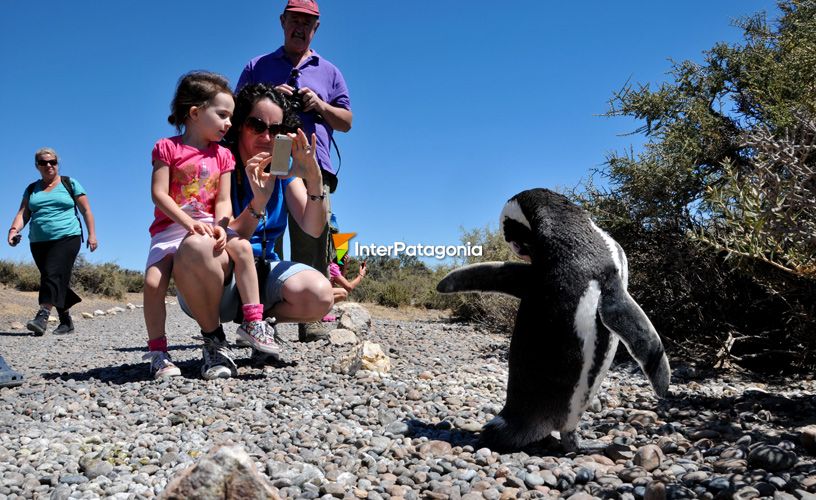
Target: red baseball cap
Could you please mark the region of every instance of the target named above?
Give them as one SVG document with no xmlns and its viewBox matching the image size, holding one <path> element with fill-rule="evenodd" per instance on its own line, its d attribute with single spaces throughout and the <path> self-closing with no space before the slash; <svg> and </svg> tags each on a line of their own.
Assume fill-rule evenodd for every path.
<svg viewBox="0 0 816 500">
<path fill-rule="evenodd" d="M 286 5 L 285 11 L 299 12 L 319 17 L 319 8 L 317 2 L 313 0 L 288 0 L 287 7 Z"/>
</svg>

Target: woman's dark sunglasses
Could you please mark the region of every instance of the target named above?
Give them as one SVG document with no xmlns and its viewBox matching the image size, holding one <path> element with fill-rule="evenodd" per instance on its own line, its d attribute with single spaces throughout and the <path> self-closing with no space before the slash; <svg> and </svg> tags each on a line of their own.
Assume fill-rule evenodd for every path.
<svg viewBox="0 0 816 500">
<path fill-rule="evenodd" d="M 37 162 L 38 166 L 42 167 L 49 166 L 55 166 L 58 164 L 58 160 L 54 159 L 52 160 L 37 160 Z"/>
<path fill-rule="evenodd" d="M 282 124 L 272 124 L 268 125 L 263 121 L 255 117 L 250 116 L 245 121 L 245 125 L 251 129 L 254 133 L 259 135 L 268 130 L 269 134 L 273 137 L 279 134 L 285 134 L 287 131 L 286 127 Z"/>
</svg>

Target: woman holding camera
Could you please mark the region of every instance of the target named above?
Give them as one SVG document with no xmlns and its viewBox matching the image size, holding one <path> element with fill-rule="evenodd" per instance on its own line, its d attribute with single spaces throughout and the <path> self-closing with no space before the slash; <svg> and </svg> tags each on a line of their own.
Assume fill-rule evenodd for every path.
<svg viewBox="0 0 816 500">
<path fill-rule="evenodd" d="M 94 218 L 84 188 L 74 179 L 60 177 L 57 152 L 50 148 L 41 148 L 35 154 L 35 166 L 40 173 L 41 179 L 30 184 L 25 190 L 21 204 L 8 232 L 8 243 L 14 247 L 20 242 L 22 229 L 30 221 L 29 236 L 32 255 L 40 272 L 39 309 L 34 318 L 26 324 L 28 329 L 38 336 L 44 335 L 52 306 L 58 308 L 59 324 L 53 334 L 71 334 L 75 329 L 68 309 L 82 300 L 69 287 L 73 265 L 81 245 L 82 231 L 77 211 L 84 217 L 88 232 L 87 246 L 93 252 L 97 247 Z"/>
<path fill-rule="evenodd" d="M 321 172 L 315 157 L 315 136 L 309 141 L 299 127 L 299 120 L 283 95 L 272 87 L 264 84 L 252 84 L 245 87 L 237 94 L 232 126 L 226 136 L 236 160 L 231 187 L 234 220 L 229 226 L 251 242 L 255 256 L 262 261 L 258 267 L 264 316 L 292 322 L 317 321 L 327 313 L 333 304 L 331 285 L 323 274 L 304 264 L 280 261 L 273 248 L 275 240 L 285 231 L 288 213 L 310 234 L 319 235 L 327 222 L 327 208 Z M 221 323 L 235 320 L 240 309 L 240 300 L 231 271 L 231 265 L 227 253 L 214 251 L 214 238 L 200 235 L 191 235 L 184 239 L 174 258 L 173 273 L 181 307 L 199 323 L 204 340 L 203 364 L 202 374 L 206 379 L 231 377 L 237 372 Z M 267 168 L 272 160 L 276 135 L 286 133 L 292 138 L 292 171 L 285 177 L 273 175 Z"/>
</svg>

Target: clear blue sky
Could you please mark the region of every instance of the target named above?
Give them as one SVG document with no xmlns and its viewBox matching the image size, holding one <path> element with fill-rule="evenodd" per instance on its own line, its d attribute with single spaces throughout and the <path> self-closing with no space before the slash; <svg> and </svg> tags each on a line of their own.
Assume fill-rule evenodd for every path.
<svg viewBox="0 0 816 500">
<path fill-rule="evenodd" d="M 636 127 L 628 119 L 603 117 L 610 96 L 627 81 L 658 83 L 668 78 L 669 59 L 702 61 L 702 52 L 718 41 L 740 42 L 741 33 L 732 20 L 764 9 L 774 19 L 779 13 L 772 0 L 733 0 L 669 2 L 640 1 L 522 2 L 450 1 L 434 3 L 321 0 L 321 24 L 312 47 L 342 69 L 350 89 L 355 120 L 349 134 L 335 134 L 343 157 L 340 186 L 332 201 L 343 232 L 358 231 L 357 243 L 386 245 L 398 241 L 431 245 L 459 244 L 460 229 L 495 225 L 504 200 L 527 187 L 573 187 L 602 164 L 607 153 L 641 145 L 642 138 L 624 135 Z M 275 49 L 283 42 L 278 17 L 285 0 L 88 2 L 6 0 L 0 22 L 3 170 L 6 180 L 0 184 L 0 217 L 11 223 L 26 185 L 37 178 L 32 153 L 41 146 L 55 147 L 61 158 L 61 173 L 77 178 L 87 190 L 97 224 L 99 250 L 82 252 L 92 263 L 113 261 L 126 268 L 142 270 L 148 247 L 152 207 L 149 191 L 151 145 L 174 132 L 165 120 L 177 78 L 190 69 L 206 69 L 224 74 L 234 83 L 248 59 Z M 24 243 L 14 249 L 0 244 L 0 259 L 30 260 L 26 229 Z"/>
</svg>

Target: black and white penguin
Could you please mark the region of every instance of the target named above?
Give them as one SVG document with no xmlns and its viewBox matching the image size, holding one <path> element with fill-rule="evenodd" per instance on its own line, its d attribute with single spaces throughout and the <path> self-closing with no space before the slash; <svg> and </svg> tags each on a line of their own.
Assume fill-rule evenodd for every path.
<svg viewBox="0 0 816 500">
<path fill-rule="evenodd" d="M 532 189 L 517 194 L 506 203 L 500 217 L 500 227 L 504 237 L 515 253 L 529 263 L 509 262 L 490 262 L 470 265 L 451 271 L 437 286 L 438 291 L 445 293 L 468 291 L 500 292 L 521 298 L 509 352 L 509 371 L 506 403 L 500 414 L 484 426 L 481 438 L 485 444 L 495 449 L 516 449 L 547 437 L 553 431 L 560 431 L 563 447 L 570 452 L 578 448 L 577 427 L 581 416 L 594 397 L 612 361 L 620 338 L 645 373 L 658 396 L 667 395 L 670 378 L 670 368 L 661 340 L 645 313 L 627 292 L 628 269 L 626 257 L 620 245 L 592 222 L 588 213 L 561 195 L 545 189 Z"/>
</svg>

